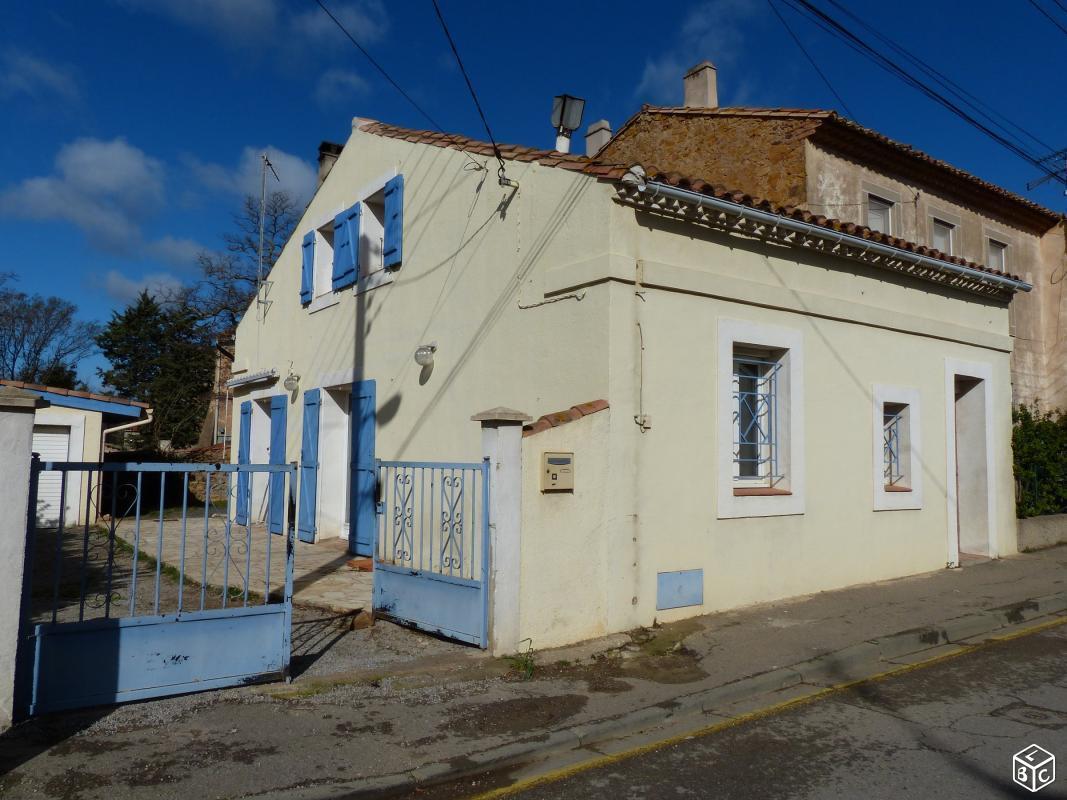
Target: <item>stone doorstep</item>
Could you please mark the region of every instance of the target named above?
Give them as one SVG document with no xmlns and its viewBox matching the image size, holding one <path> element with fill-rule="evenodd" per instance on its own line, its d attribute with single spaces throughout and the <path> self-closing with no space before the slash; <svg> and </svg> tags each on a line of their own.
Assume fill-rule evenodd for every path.
<svg viewBox="0 0 1067 800">
<path fill-rule="evenodd" d="M 639 708 L 617 715 L 551 731 L 539 742 L 505 744 L 466 756 L 459 765 L 455 760 L 429 763 L 415 770 L 356 783 L 324 785 L 287 790 L 284 794 L 269 792 L 255 795 L 260 800 L 271 800 L 297 797 L 301 800 L 325 800 L 342 794 L 351 798 L 394 796 L 423 786 L 445 783 L 488 771 L 533 764 L 558 753 L 590 747 L 642 733 L 647 730 L 692 719 L 696 728 L 707 726 L 710 715 L 736 703 L 772 696 L 776 692 L 810 687 L 810 692 L 797 697 L 815 696 L 838 687 L 906 667 L 894 660 L 907 652 L 909 664 L 921 664 L 925 659 L 916 656 L 927 651 L 931 658 L 943 657 L 947 641 L 962 651 L 996 631 L 1035 622 L 1067 620 L 1067 595 L 1059 592 L 948 620 L 935 627 L 907 630 L 861 642 L 785 667 L 781 667 L 678 697 L 674 703 Z M 585 658 L 617 648 L 622 635 L 618 635 L 541 653 L 568 654 Z M 409 677 L 421 672 L 442 675 L 449 671 L 431 669 L 404 670 Z M 454 663 L 451 677 L 456 678 Z"/>
</svg>

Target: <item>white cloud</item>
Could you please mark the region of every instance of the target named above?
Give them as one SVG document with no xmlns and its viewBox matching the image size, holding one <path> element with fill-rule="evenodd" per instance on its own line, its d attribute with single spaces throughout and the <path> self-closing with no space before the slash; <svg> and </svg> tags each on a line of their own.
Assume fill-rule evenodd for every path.
<svg viewBox="0 0 1067 800">
<path fill-rule="evenodd" d="M 278 27 L 281 3 L 277 0 L 205 0 L 118 0 L 119 4 L 130 10 L 158 14 L 181 24 L 202 30 L 217 36 L 230 43 L 245 43 L 274 34 Z"/>
<path fill-rule="evenodd" d="M 282 0 L 116 0 L 120 5 L 130 10 L 157 14 L 180 24 L 206 32 L 217 37 L 227 44 L 246 46 L 252 44 L 273 49 L 284 47 L 332 46 L 345 44 L 344 37 L 330 18 L 314 2 L 287 3 Z M 378 0 L 332 0 L 326 4 L 337 19 L 363 44 L 372 43 L 381 39 L 388 29 L 388 17 L 383 3 Z"/>
<path fill-rule="evenodd" d="M 315 99 L 321 106 L 328 107 L 344 103 L 354 96 L 366 94 L 371 89 L 366 80 L 356 73 L 341 69 L 329 69 L 320 77 L 315 90 Z"/>
<path fill-rule="evenodd" d="M 681 104 L 683 92 L 682 78 L 688 69 L 706 59 L 711 61 L 719 68 L 736 63 L 745 45 L 739 23 L 755 15 L 756 10 L 764 8 L 760 0 L 709 0 L 691 10 L 675 40 L 678 44 L 657 57 L 646 59 L 641 79 L 634 93 L 640 101 L 662 104 Z"/>
<path fill-rule="evenodd" d="M 183 285 L 179 279 L 169 273 L 161 272 L 147 273 L 136 279 L 128 277 L 114 269 L 109 271 L 103 276 L 96 276 L 94 282 L 104 290 L 108 296 L 117 302 L 127 304 L 136 298 L 141 292 L 147 290 L 152 296 L 157 296 L 179 288 Z"/>
<path fill-rule="evenodd" d="M 208 248 L 193 240 L 165 235 L 159 239 L 148 243 L 145 249 L 152 255 L 176 267 L 191 270 L 197 268 L 197 257 Z"/>
<path fill-rule="evenodd" d="M 91 244 L 106 251 L 121 254 L 129 253 L 141 243 L 140 222 L 162 205 L 164 172 L 162 163 L 120 138 L 107 141 L 88 138 L 79 139 L 63 147 L 56 156 L 54 174 L 26 179 L 0 192 L 0 215 L 44 221 L 57 220 L 72 223 L 84 232 Z"/>
<path fill-rule="evenodd" d="M 8 98 L 22 95 L 35 99 L 46 99 L 57 98 L 72 104 L 80 100 L 79 84 L 71 71 L 19 50 L 11 48 L 4 51 L 0 58 L 0 97 Z"/>
<path fill-rule="evenodd" d="M 278 181 L 268 172 L 268 190 L 283 190 L 288 192 L 301 204 L 307 202 L 314 192 L 317 181 L 317 168 L 310 162 L 271 146 L 265 148 L 248 146 L 244 148 L 237 164 L 231 167 L 189 159 L 189 165 L 200 181 L 209 188 L 244 196 L 249 195 L 259 197 L 261 182 L 261 165 L 260 154 L 265 150 L 278 176 Z"/>
<path fill-rule="evenodd" d="M 372 43 L 382 39 L 388 30 L 389 24 L 384 5 L 378 0 L 349 0 L 345 2 L 334 0 L 326 4 L 330 11 L 352 36 L 363 44 Z M 334 21 L 329 18 L 318 6 L 309 4 L 308 10 L 295 15 L 292 20 L 293 30 L 311 44 L 318 45 L 346 44 L 346 40 Z"/>
</svg>

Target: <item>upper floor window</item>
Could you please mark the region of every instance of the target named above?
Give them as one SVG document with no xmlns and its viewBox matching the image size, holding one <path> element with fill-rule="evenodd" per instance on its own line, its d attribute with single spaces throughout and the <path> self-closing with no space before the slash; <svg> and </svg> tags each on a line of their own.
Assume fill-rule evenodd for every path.
<svg viewBox="0 0 1067 800">
<path fill-rule="evenodd" d="M 867 195 L 867 226 L 877 231 L 887 234 L 892 234 L 892 215 L 894 202 L 872 194 Z"/>
<path fill-rule="evenodd" d="M 1004 271 L 1007 266 L 1007 255 L 1008 245 L 991 238 L 988 241 L 988 251 L 987 266 L 993 269 Z"/>
<path fill-rule="evenodd" d="M 953 254 L 955 234 L 955 225 L 937 218 L 933 218 L 931 224 L 932 234 L 931 238 L 933 247 L 945 254 Z"/>
</svg>

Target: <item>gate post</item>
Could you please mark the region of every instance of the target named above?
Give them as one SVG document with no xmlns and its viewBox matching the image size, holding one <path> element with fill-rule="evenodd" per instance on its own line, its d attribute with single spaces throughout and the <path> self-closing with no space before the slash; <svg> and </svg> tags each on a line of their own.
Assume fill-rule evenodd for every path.
<svg viewBox="0 0 1067 800">
<path fill-rule="evenodd" d="M 13 387 L 0 386 L 0 611 L 0 732 L 10 726 L 15 712 L 15 678 L 21 622 L 28 609 L 24 607 L 24 599 L 28 600 L 28 592 L 24 592 L 24 576 L 27 559 L 28 524 L 34 509 L 29 508 L 33 422 L 36 409 L 47 406 L 47 402 L 36 395 Z"/>
<path fill-rule="evenodd" d="M 474 415 L 471 419 L 481 424 L 483 456 L 489 459 L 490 514 L 489 519 L 491 566 L 488 598 L 490 615 L 489 648 L 494 655 L 509 654 L 518 651 L 520 626 L 519 609 L 521 564 L 522 426 L 533 418 L 525 413 L 507 408 L 499 407 Z"/>
</svg>

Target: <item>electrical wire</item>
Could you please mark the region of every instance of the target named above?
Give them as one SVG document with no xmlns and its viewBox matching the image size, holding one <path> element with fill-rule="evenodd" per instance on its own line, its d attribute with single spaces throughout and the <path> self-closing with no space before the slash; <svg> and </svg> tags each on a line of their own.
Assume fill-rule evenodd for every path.
<svg viewBox="0 0 1067 800">
<path fill-rule="evenodd" d="M 841 96 L 836 90 L 792 29 L 778 9 L 773 0 L 768 0 L 768 4 L 773 12 L 801 52 L 806 58 L 812 67 L 849 117 L 856 120 L 855 116 L 851 111 Z"/>
<path fill-rule="evenodd" d="M 895 52 L 915 65 L 928 76 L 1007 134 L 1012 135 L 1006 128 L 1013 128 L 1039 146 L 1043 151 L 1049 151 L 1053 148 L 1029 131 L 1014 122 L 988 105 L 937 69 L 859 17 L 849 9 L 836 0 L 827 0 L 831 5 L 850 18 Z"/>
<path fill-rule="evenodd" d="M 1043 163 L 1041 159 L 1017 142 L 997 132 L 933 88 L 919 79 L 857 35 L 807 0 L 783 0 L 791 7 L 814 21 L 830 33 L 843 41 L 850 47 L 882 68 L 957 116 L 1045 174 L 1058 180 L 1064 180 Z"/>
<path fill-rule="evenodd" d="M 1043 8 L 1038 3 L 1036 0 L 1029 0 L 1032 6 L 1037 10 L 1062 32 L 1067 36 L 1067 28 L 1057 20 Z"/>
<path fill-rule="evenodd" d="M 487 134 L 499 164 L 498 175 L 502 183 L 506 181 L 505 164 L 477 95 L 461 58 L 454 40 L 445 21 L 437 0 L 432 0 L 434 10 L 460 70 Z"/>
<path fill-rule="evenodd" d="M 389 74 L 355 38 L 344 25 L 329 9 L 322 0 L 314 0 L 317 4 L 345 36 L 363 55 L 371 64 L 397 91 L 401 96 L 427 120 L 434 129 L 451 139 L 466 157 L 480 169 L 484 169 L 484 165 L 480 164 L 468 153 L 461 147 L 461 143 L 455 135 L 446 133 L 433 117 L 418 104 Z"/>
</svg>

